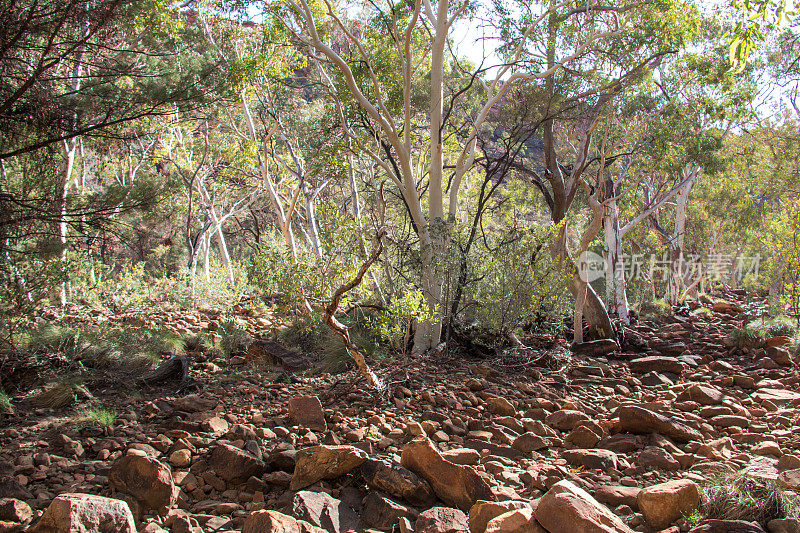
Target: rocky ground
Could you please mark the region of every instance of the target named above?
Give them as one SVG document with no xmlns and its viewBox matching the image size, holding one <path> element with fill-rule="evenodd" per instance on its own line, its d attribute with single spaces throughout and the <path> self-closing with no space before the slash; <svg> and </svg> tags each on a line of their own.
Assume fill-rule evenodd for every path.
<svg viewBox="0 0 800 533">
<path fill-rule="evenodd" d="M 729 303 L 706 303 L 710 312 L 645 321 L 627 329 L 622 349 L 602 356 L 603 346 L 576 353 L 556 342 L 550 348 L 522 349 L 491 360 L 437 355 L 374 368 L 387 384 L 383 391 L 370 391 L 356 373 L 308 377 L 299 373 L 265 374 L 258 350 L 234 360 L 212 359 L 191 366 L 191 388 L 177 383 L 142 389 L 141 398 L 123 397 L 110 388 L 94 396 L 118 413 L 113 428 L 76 424 L 66 413 L 21 403 L 0 424 L 0 531 L 293 532 L 369 530 L 409 532 L 579 532 L 678 531 L 800 532 L 798 518 L 773 518 L 765 523 L 704 518 L 697 510 L 714 480 L 751 479 L 781 488 L 790 501 L 800 489 L 800 399 L 797 357 L 785 345 L 787 338 L 770 338 L 764 347 L 733 347 L 729 334 L 740 325 L 748 304 L 728 294 Z M 175 325 L 189 332 L 209 327 L 214 317 L 196 316 Z M 268 319 L 251 317 L 253 332 L 271 325 Z"/>
</svg>

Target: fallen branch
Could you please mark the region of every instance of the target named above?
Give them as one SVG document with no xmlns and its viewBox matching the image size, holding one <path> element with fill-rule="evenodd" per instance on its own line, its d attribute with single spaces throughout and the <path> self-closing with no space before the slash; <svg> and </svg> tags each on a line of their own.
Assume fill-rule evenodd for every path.
<svg viewBox="0 0 800 533">
<path fill-rule="evenodd" d="M 380 255 L 383 250 L 382 239 L 386 232 L 382 227 L 377 234 L 374 248 L 369 258 L 361 266 L 357 274 L 352 280 L 338 288 L 334 293 L 331 300 L 325 308 L 325 321 L 328 326 L 341 337 L 349 354 L 354 360 L 359 369 L 370 385 L 381 390 L 385 386 L 368 366 L 364 357 L 352 341 L 349 335 L 348 328 L 336 319 L 334 315 L 344 295 L 362 282 L 363 276 Z"/>
</svg>

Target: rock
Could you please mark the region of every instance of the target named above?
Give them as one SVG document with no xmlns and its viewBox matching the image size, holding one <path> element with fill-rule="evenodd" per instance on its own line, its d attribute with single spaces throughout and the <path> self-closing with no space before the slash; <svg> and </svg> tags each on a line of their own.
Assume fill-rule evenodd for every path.
<svg viewBox="0 0 800 533">
<path fill-rule="evenodd" d="M 486 401 L 490 411 L 494 414 L 501 416 L 516 416 L 516 409 L 506 398 L 496 397 L 489 397 Z"/>
<path fill-rule="evenodd" d="M 290 399 L 288 405 L 288 413 L 290 417 L 296 424 L 315 431 L 326 431 L 327 427 L 321 403 L 317 396 L 306 395 L 295 397 Z"/>
<path fill-rule="evenodd" d="M 465 533 L 469 532 L 469 528 L 467 516 L 461 510 L 444 507 L 433 507 L 420 514 L 415 523 L 414 528 L 414 533 Z"/>
<path fill-rule="evenodd" d="M 763 402 L 768 401 L 778 406 L 783 406 L 790 403 L 800 401 L 800 393 L 795 392 L 783 389 L 763 388 L 752 394 L 752 397 L 758 401 Z"/>
<path fill-rule="evenodd" d="M 489 522 L 493 519 L 512 510 L 530 508 L 529 502 L 512 500 L 497 502 L 481 501 L 475 503 L 469 511 L 468 521 L 470 533 L 484 533 Z"/>
<path fill-rule="evenodd" d="M 441 453 L 442 457 L 455 464 L 462 465 L 476 465 L 480 461 L 481 455 L 479 451 L 469 448 L 456 448 Z"/>
<path fill-rule="evenodd" d="M 735 314 L 742 313 L 744 308 L 732 302 L 724 301 L 717 301 L 713 303 L 712 311 L 720 313 Z"/>
<path fill-rule="evenodd" d="M 534 512 L 534 518 L 550 533 L 610 533 L 614 532 L 623 533 L 632 533 L 631 529 L 608 509 L 596 501 L 591 495 L 568 480 L 562 480 L 553 485 L 540 500 Z"/>
<path fill-rule="evenodd" d="M 618 460 L 617 454 L 609 450 L 601 449 L 577 449 L 573 450 L 567 450 L 562 453 L 562 457 L 572 466 L 581 466 L 589 469 L 606 470 L 613 468 L 617 468 Z"/>
<path fill-rule="evenodd" d="M 674 521 L 684 515 L 688 515 L 698 508 L 700 503 L 700 491 L 698 485 L 690 480 L 675 480 L 651 486 L 643 489 L 639 492 L 638 499 L 639 508 L 650 526 L 657 531 L 666 528 Z"/>
<path fill-rule="evenodd" d="M 789 490 L 796 491 L 800 491 L 800 469 L 795 469 L 793 470 L 788 470 L 781 472 L 778 476 L 777 480 L 778 484 L 785 488 Z"/>
<path fill-rule="evenodd" d="M 137 531 L 133 515 L 127 503 L 120 500 L 87 494 L 66 493 L 58 496 L 52 501 L 37 524 L 28 531 L 34 533 L 136 533 Z"/>
<path fill-rule="evenodd" d="M 564 439 L 565 443 L 572 444 L 574 447 L 584 449 L 595 448 L 603 436 L 586 425 L 580 425 L 571 431 Z"/>
<path fill-rule="evenodd" d="M 776 441 L 766 440 L 755 445 L 751 450 L 754 455 L 771 455 L 777 457 L 781 457 L 782 453 L 780 446 Z"/>
<path fill-rule="evenodd" d="M 361 473 L 367 484 L 372 488 L 421 507 L 430 507 L 435 500 L 435 496 L 428 482 L 410 470 L 400 465 L 387 461 L 375 459 L 369 459 L 361 465 Z"/>
<path fill-rule="evenodd" d="M 663 374 L 653 371 L 651 371 L 643 375 L 640 379 L 641 383 L 645 386 L 652 387 L 662 387 L 660 386 L 668 387 L 674 384 L 674 382 Z"/>
<path fill-rule="evenodd" d="M 680 470 L 681 466 L 680 462 L 674 458 L 671 454 L 664 449 L 656 446 L 648 446 L 635 457 L 635 463 L 640 466 L 649 469 L 655 468 L 670 471 L 675 471 Z"/>
<path fill-rule="evenodd" d="M 244 482 L 252 476 L 260 477 L 266 470 L 265 462 L 246 451 L 226 443 L 219 443 L 212 449 L 209 461 L 209 468 L 227 482 L 236 484 Z"/>
<path fill-rule="evenodd" d="M 732 427 L 738 427 L 745 428 L 749 426 L 749 421 L 745 416 L 731 415 L 718 415 L 710 418 L 708 421 L 712 425 L 725 428 Z"/>
<path fill-rule="evenodd" d="M 191 451 L 187 449 L 180 449 L 172 453 L 169 457 L 169 461 L 171 465 L 177 468 L 183 468 L 189 466 L 191 463 Z"/>
<path fill-rule="evenodd" d="M 190 413 L 212 411 L 218 405 L 218 400 L 212 397 L 200 396 L 196 394 L 191 394 L 189 395 L 175 399 L 172 403 L 173 409 Z"/>
<path fill-rule="evenodd" d="M 771 358 L 776 364 L 783 366 L 792 366 L 792 358 L 790 352 L 786 349 L 781 347 L 775 346 L 768 346 L 766 350 L 767 357 Z"/>
<path fill-rule="evenodd" d="M 796 518 L 787 518 L 785 519 L 776 519 L 770 520 L 767 524 L 767 528 L 770 533 L 800 533 L 800 519 Z"/>
<path fill-rule="evenodd" d="M 242 527 L 242 533 L 325 533 L 325 531 L 309 524 L 303 521 L 299 521 L 292 517 L 273 510 L 260 510 L 254 512 L 247 516 Z"/>
<path fill-rule="evenodd" d="M 619 344 L 613 339 L 599 339 L 571 345 L 570 348 L 574 353 L 588 356 L 597 357 L 603 356 L 619 350 Z"/>
<path fill-rule="evenodd" d="M 363 506 L 360 512 L 360 516 L 363 523 L 371 527 L 385 531 L 392 531 L 393 527 L 397 525 L 401 518 L 405 518 L 411 520 L 416 520 L 419 513 L 415 510 L 393 501 L 387 498 L 374 491 L 370 491 L 364 499 Z"/>
<path fill-rule="evenodd" d="M 686 365 L 675 357 L 663 356 L 649 356 L 630 360 L 629 365 L 631 371 L 642 374 L 650 372 L 668 372 L 673 374 L 680 375 L 686 369 Z"/>
<path fill-rule="evenodd" d="M 778 460 L 778 464 L 779 468 L 786 470 L 800 469 L 800 456 L 793 454 L 785 454 L 780 456 Z"/>
<path fill-rule="evenodd" d="M 686 442 L 694 440 L 698 441 L 702 441 L 702 436 L 700 432 L 684 424 L 673 419 L 638 406 L 623 406 L 619 408 L 618 413 L 623 430 L 628 432 L 641 434 L 658 433 L 679 441 Z"/>
<path fill-rule="evenodd" d="M 108 480 L 112 489 L 133 496 L 145 511 L 151 511 L 159 515 L 165 515 L 176 502 L 177 498 L 177 489 L 173 482 L 172 475 L 170 469 L 162 463 L 136 450 L 129 450 L 129 452 L 114 463 L 109 471 Z"/>
<path fill-rule="evenodd" d="M 426 479 L 438 497 L 448 504 L 463 510 L 468 511 L 477 500 L 496 500 L 488 484 L 471 467 L 464 465 L 457 465 L 443 458 L 430 440 L 425 437 L 417 437 L 406 444 L 403 448 L 401 455 L 401 464 Z"/>
<path fill-rule="evenodd" d="M 676 399 L 679 401 L 694 401 L 702 405 L 718 405 L 722 403 L 725 397 L 725 396 L 718 388 L 708 385 L 696 384 L 692 384 L 681 392 Z"/>
<path fill-rule="evenodd" d="M 737 520 L 705 520 L 693 529 L 688 533 L 765 533 L 762 527 L 755 523 Z"/>
<path fill-rule="evenodd" d="M 531 432 L 527 432 L 514 439 L 511 445 L 511 447 L 524 453 L 529 454 L 534 451 L 535 451 L 550 447 L 550 441 L 543 437 L 537 435 Z"/>
<path fill-rule="evenodd" d="M 580 424 L 591 419 L 584 413 L 574 410 L 560 410 L 552 413 L 545 418 L 545 423 L 552 428 L 562 431 L 568 431 L 572 430 Z"/>
<path fill-rule="evenodd" d="M 0 521 L 6 521 L 20 523 L 26 523 L 31 519 L 33 514 L 30 506 L 26 503 L 18 499 L 10 498 L 0 498 Z"/>
<path fill-rule="evenodd" d="M 340 501 L 326 493 L 320 492 L 298 491 L 292 500 L 290 514 L 297 519 L 306 521 L 313 525 L 324 529 L 330 533 L 338 533 L 354 528 L 358 522 L 358 518 L 353 511 Z"/>
<path fill-rule="evenodd" d="M 619 486 L 601 485 L 596 488 L 593 495 L 601 503 L 614 507 L 621 505 L 626 505 L 634 510 L 638 510 L 638 495 L 641 489 L 639 487 Z"/>
<path fill-rule="evenodd" d="M 547 533 L 547 531 L 537 522 L 533 516 L 533 511 L 530 507 L 526 509 L 520 509 L 509 511 L 491 520 L 487 525 L 484 533 Z"/>
<path fill-rule="evenodd" d="M 367 454 L 363 451 L 352 446 L 332 446 L 320 445 L 299 450 L 295 456 L 295 468 L 289 490 L 297 491 L 323 479 L 334 479 L 362 465 L 367 460 Z"/>
</svg>

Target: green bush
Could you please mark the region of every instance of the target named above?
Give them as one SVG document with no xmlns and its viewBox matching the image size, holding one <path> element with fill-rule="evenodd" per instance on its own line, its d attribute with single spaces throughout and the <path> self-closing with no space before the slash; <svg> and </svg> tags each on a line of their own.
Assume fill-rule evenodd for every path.
<svg viewBox="0 0 800 533">
<path fill-rule="evenodd" d="M 220 343 L 220 347 L 224 355 L 229 357 L 242 349 L 249 337 L 247 331 L 247 322 L 241 318 L 236 316 L 227 316 L 220 325 L 218 332 L 221 338 Z"/>
<path fill-rule="evenodd" d="M 741 520 L 758 523 L 765 527 L 770 520 L 797 517 L 800 510 L 796 498 L 792 498 L 776 482 L 754 477 L 742 473 L 738 473 L 710 480 L 702 488 L 703 501 L 701 507 L 702 514 L 709 519 L 732 520 Z"/>
<path fill-rule="evenodd" d="M 798 330 L 793 320 L 785 316 L 780 316 L 768 319 L 760 318 L 748 323 L 742 327 L 734 329 L 730 335 L 735 344 L 740 347 L 761 347 L 767 339 L 776 336 L 786 336 L 791 337 L 797 334 Z"/>
<path fill-rule="evenodd" d="M 13 414 L 13 409 L 10 396 L 4 391 L 0 389 L 0 414 Z"/>
<path fill-rule="evenodd" d="M 81 420 L 86 421 L 103 428 L 110 428 L 116 425 L 117 417 L 115 411 L 102 408 L 91 408 L 80 413 L 79 418 Z"/>
</svg>

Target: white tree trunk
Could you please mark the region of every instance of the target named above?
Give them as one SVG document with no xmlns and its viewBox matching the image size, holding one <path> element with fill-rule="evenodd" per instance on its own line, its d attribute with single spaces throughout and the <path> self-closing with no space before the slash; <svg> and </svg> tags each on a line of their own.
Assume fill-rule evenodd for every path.
<svg viewBox="0 0 800 533">
<path fill-rule="evenodd" d="M 606 297 L 609 308 L 615 310 L 619 318 L 625 323 L 629 324 L 629 305 L 627 297 L 625 274 L 622 258 L 623 254 L 622 243 L 623 236 L 619 223 L 618 201 L 613 198 L 606 203 L 603 218 L 605 241 L 604 253 L 605 257 Z"/>
<path fill-rule="evenodd" d="M 690 163 L 685 166 L 683 172 L 684 184 L 676 194 L 675 226 L 670 249 L 670 267 L 667 291 L 667 298 L 670 303 L 677 304 L 681 291 L 684 285 L 685 263 L 683 254 L 685 238 L 686 223 L 688 200 L 693 186 L 696 181 L 700 168 L 697 164 Z"/>
</svg>

